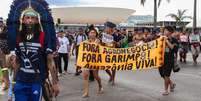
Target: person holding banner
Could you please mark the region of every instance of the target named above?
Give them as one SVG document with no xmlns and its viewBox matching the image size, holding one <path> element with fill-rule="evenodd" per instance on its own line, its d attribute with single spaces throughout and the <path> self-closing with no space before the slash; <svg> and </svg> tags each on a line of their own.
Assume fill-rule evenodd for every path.
<svg viewBox="0 0 201 101">
<path fill-rule="evenodd" d="M 73 56 L 75 54 L 73 52 L 75 48 L 76 55 L 75 53 L 76 57 L 76 61 L 77 61 L 79 48 L 81 42 L 85 41 L 86 39 L 87 41 L 87 36 L 84 32 L 84 29 L 80 28 L 78 30 L 80 31 L 78 33 L 75 37 L 75 42 L 73 46 L 72 53 Z M 76 71 L 75 76 L 81 75 L 79 74 L 83 71 L 81 71 L 81 67 L 77 66 L 77 63 L 76 66 Z"/>
<path fill-rule="evenodd" d="M 84 94 L 81 96 L 84 98 L 89 97 L 89 80 L 90 70 L 86 69 L 83 69 L 83 73 L 84 85 Z M 96 43 L 96 44 L 100 43 L 100 40 L 96 37 L 98 37 L 98 33 L 96 29 L 95 28 L 91 28 L 88 33 L 88 35 L 89 39 L 87 41 L 91 43 Z M 101 79 L 98 74 L 98 70 L 91 70 L 93 73 L 94 78 L 97 80 L 98 84 L 98 94 L 102 94 L 103 92 L 103 88 L 101 83 Z"/>
<path fill-rule="evenodd" d="M 102 40 L 102 45 L 105 46 L 113 48 L 117 45 L 116 44 L 114 40 L 113 33 L 114 35 L 114 28 L 117 26 L 113 23 L 108 21 L 109 22 L 107 22 L 104 24 L 105 28 L 105 33 L 102 34 L 102 38 L 101 42 Z M 106 70 L 106 73 L 110 76 L 109 83 L 111 83 L 113 86 L 115 83 L 114 84 L 115 78 L 116 71 L 114 70 L 112 70 L 112 74 L 110 70 Z"/>
<path fill-rule="evenodd" d="M 177 84 L 174 84 L 170 78 L 171 72 L 174 66 L 174 51 L 176 47 L 176 46 L 173 41 L 172 36 L 173 32 L 174 34 L 174 29 L 172 27 L 168 26 L 164 28 L 164 34 L 166 38 L 166 44 L 165 51 L 164 60 L 164 64 L 163 66 L 159 68 L 159 72 L 161 76 L 164 80 L 165 89 L 163 90 L 165 90 L 163 94 L 161 95 L 169 95 L 169 93 L 168 89 L 170 86 L 170 91 L 173 92 L 176 85 Z"/>
</svg>

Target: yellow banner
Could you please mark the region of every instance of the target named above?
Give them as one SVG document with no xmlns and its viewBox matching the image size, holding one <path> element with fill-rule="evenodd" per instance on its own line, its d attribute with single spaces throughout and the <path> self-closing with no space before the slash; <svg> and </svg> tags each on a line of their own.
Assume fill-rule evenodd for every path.
<svg viewBox="0 0 201 101">
<path fill-rule="evenodd" d="M 147 43 L 142 44 L 142 45 L 130 47 L 128 48 L 110 48 L 94 43 L 84 42 L 80 44 L 78 58 L 77 65 L 83 68 L 88 69 L 107 70 L 107 69 L 112 70 L 135 70 L 146 69 L 157 68 L 163 65 L 164 61 L 165 40 L 164 38 L 165 37 L 161 37 L 157 39 Z"/>
</svg>

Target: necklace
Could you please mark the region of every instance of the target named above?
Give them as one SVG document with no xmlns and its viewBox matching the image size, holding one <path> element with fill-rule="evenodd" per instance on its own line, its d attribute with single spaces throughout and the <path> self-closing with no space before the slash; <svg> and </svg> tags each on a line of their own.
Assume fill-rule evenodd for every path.
<svg viewBox="0 0 201 101">
<path fill-rule="evenodd" d="M 34 35 L 32 34 L 28 34 L 27 36 L 27 40 L 31 40 L 32 39 Z"/>
</svg>

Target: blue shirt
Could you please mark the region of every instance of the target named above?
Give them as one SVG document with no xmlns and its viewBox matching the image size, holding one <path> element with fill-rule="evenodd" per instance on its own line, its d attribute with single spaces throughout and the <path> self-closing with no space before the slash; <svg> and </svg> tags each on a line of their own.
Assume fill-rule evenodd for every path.
<svg viewBox="0 0 201 101">
<path fill-rule="evenodd" d="M 43 81 L 45 77 L 45 70 L 46 58 L 45 53 L 40 43 L 38 42 L 20 42 L 18 47 L 16 51 L 16 53 L 19 59 L 20 66 L 18 71 L 16 75 L 16 81 L 31 83 L 39 83 Z"/>
</svg>

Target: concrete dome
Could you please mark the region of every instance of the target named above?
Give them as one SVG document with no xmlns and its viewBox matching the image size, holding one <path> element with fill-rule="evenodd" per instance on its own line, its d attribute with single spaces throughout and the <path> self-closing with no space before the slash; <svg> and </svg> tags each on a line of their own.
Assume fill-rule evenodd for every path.
<svg viewBox="0 0 201 101">
<path fill-rule="evenodd" d="M 101 7 L 58 7 L 56 8 L 52 8 L 52 13 L 55 20 L 55 23 L 59 17 L 61 19 L 62 24 L 96 24 L 102 24 L 106 21 L 111 21 L 117 24 L 123 22 L 127 20 L 127 18 L 135 12 L 135 10 L 129 9 L 119 8 Z"/>
</svg>

